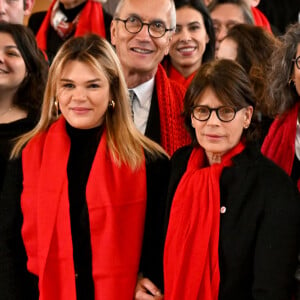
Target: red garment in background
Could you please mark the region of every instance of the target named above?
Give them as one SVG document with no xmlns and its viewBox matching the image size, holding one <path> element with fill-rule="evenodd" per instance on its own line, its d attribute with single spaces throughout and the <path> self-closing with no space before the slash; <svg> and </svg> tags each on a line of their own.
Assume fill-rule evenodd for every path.
<svg viewBox="0 0 300 300">
<path fill-rule="evenodd" d="M 87 0 L 86 4 L 80 13 L 79 20 L 75 31 L 74 36 L 82 36 L 88 33 L 94 33 L 99 35 L 104 38 L 106 37 L 104 20 L 103 13 L 102 5 L 99 1 Z M 47 49 L 47 35 L 49 26 L 51 26 L 51 16 L 53 7 L 57 0 L 54 0 L 51 4 L 44 19 L 38 32 L 36 38 L 38 46 L 41 50 L 46 51 Z"/>
<path fill-rule="evenodd" d="M 22 230 L 23 239 L 28 258 L 28 270 L 39 277 L 40 300 L 76 300 L 75 277 L 69 207 L 67 169 L 70 147 L 70 141 L 65 128 L 65 121 L 62 117 L 47 130 L 32 139 L 24 149 L 22 156 L 24 181 L 21 203 L 24 220 Z M 86 188 L 86 199 L 89 212 L 93 277 L 95 292 L 95 300 L 102 299 L 116 300 L 123 299 L 129 300 L 133 299 L 139 266 L 142 243 L 146 205 L 146 177 L 145 164 L 134 172 L 124 164 L 120 166 L 116 165 L 107 150 L 106 135 L 104 130 L 93 162 Z"/>
<path fill-rule="evenodd" d="M 295 154 L 295 145 L 298 113 L 300 108 L 300 102 L 299 100 L 293 108 L 282 116 L 275 119 L 272 124 L 266 137 L 263 143 L 261 150 L 262 153 L 273 161 L 278 165 L 290 176 L 292 171 Z M 300 192 L 300 179 L 297 184 L 299 190 Z"/>
<path fill-rule="evenodd" d="M 160 115 L 161 137 L 161 144 L 168 154 L 171 155 L 179 148 L 190 143 L 191 141 L 190 137 L 184 125 L 184 120 L 182 116 L 183 108 L 183 101 L 186 89 L 181 85 L 173 81 L 168 78 L 164 69 L 161 65 L 159 65 L 157 71 L 155 78 L 155 82 L 158 99 L 158 103 Z"/>
<path fill-rule="evenodd" d="M 255 25 L 263 27 L 269 31 L 270 32 L 272 32 L 270 24 L 267 18 L 259 9 L 255 7 L 251 7 L 251 9 Z"/>
</svg>

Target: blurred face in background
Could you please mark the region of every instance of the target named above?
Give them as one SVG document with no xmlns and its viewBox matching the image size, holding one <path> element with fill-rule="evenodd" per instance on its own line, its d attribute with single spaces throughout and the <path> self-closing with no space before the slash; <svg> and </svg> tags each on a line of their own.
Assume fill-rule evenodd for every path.
<svg viewBox="0 0 300 300">
<path fill-rule="evenodd" d="M 237 47 L 238 47 L 237 43 L 233 40 L 229 38 L 224 38 L 220 43 L 219 49 L 217 54 L 216 57 L 218 59 L 227 59 L 236 60 L 237 56 Z"/>
<path fill-rule="evenodd" d="M 209 41 L 209 38 L 205 26 L 202 14 L 197 10 L 190 7 L 186 6 L 180 8 L 176 10 L 176 31 L 171 40 L 169 53 L 171 60 L 172 65 L 182 74 L 186 77 L 193 73 L 201 66 L 202 60 L 203 55 L 205 51 L 206 45 Z"/>
<path fill-rule="evenodd" d="M 242 9 L 237 5 L 235 4 L 228 3 L 224 4 L 221 4 L 217 5 L 211 13 L 211 17 L 213 21 L 215 31 L 216 39 L 216 57 L 220 44 L 220 42 L 224 39 L 227 34 L 228 30 L 236 24 L 245 23 L 245 21 Z"/>
<path fill-rule="evenodd" d="M 24 16 L 26 16 L 30 15 L 32 9 L 34 4 L 34 0 L 0 0 L 0 22 L 5 22 L 17 24 L 23 24 L 24 20 Z"/>
</svg>

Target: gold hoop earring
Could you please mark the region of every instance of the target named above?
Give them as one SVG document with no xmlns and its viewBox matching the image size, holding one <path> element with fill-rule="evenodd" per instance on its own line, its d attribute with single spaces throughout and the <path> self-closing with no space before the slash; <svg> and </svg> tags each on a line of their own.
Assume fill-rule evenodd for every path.
<svg viewBox="0 0 300 300">
<path fill-rule="evenodd" d="M 115 108 L 115 101 L 114 100 L 110 100 L 108 106 L 109 109 L 113 111 Z"/>
<path fill-rule="evenodd" d="M 58 118 L 59 114 L 59 104 L 57 100 L 54 100 L 55 112 L 56 118 Z"/>
</svg>

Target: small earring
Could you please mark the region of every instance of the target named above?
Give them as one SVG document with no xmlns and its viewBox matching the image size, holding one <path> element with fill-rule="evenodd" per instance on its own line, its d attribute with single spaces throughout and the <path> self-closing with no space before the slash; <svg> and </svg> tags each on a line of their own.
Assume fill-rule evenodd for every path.
<svg viewBox="0 0 300 300">
<path fill-rule="evenodd" d="M 59 114 L 59 104 L 57 100 L 54 100 L 55 112 L 56 118 L 58 118 Z"/>
<path fill-rule="evenodd" d="M 111 108 L 112 112 L 115 108 L 115 101 L 114 100 L 110 100 L 108 106 L 110 110 Z"/>
<path fill-rule="evenodd" d="M 249 125 L 247 124 L 245 124 L 244 127 L 244 129 L 248 129 Z"/>
</svg>

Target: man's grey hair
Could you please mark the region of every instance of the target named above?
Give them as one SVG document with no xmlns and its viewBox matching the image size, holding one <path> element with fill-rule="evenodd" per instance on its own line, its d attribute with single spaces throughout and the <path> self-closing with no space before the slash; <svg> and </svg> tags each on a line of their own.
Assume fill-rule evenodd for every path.
<svg viewBox="0 0 300 300">
<path fill-rule="evenodd" d="M 176 10 L 174 0 L 169 0 L 171 4 L 170 19 L 171 21 L 170 28 L 174 28 L 175 30 L 176 24 Z M 114 17 L 119 17 L 119 14 L 126 0 L 120 0 L 115 10 Z M 152 0 L 148 0 L 146 1 L 150 1 Z M 141 1 L 143 0 L 139 0 Z"/>
</svg>

